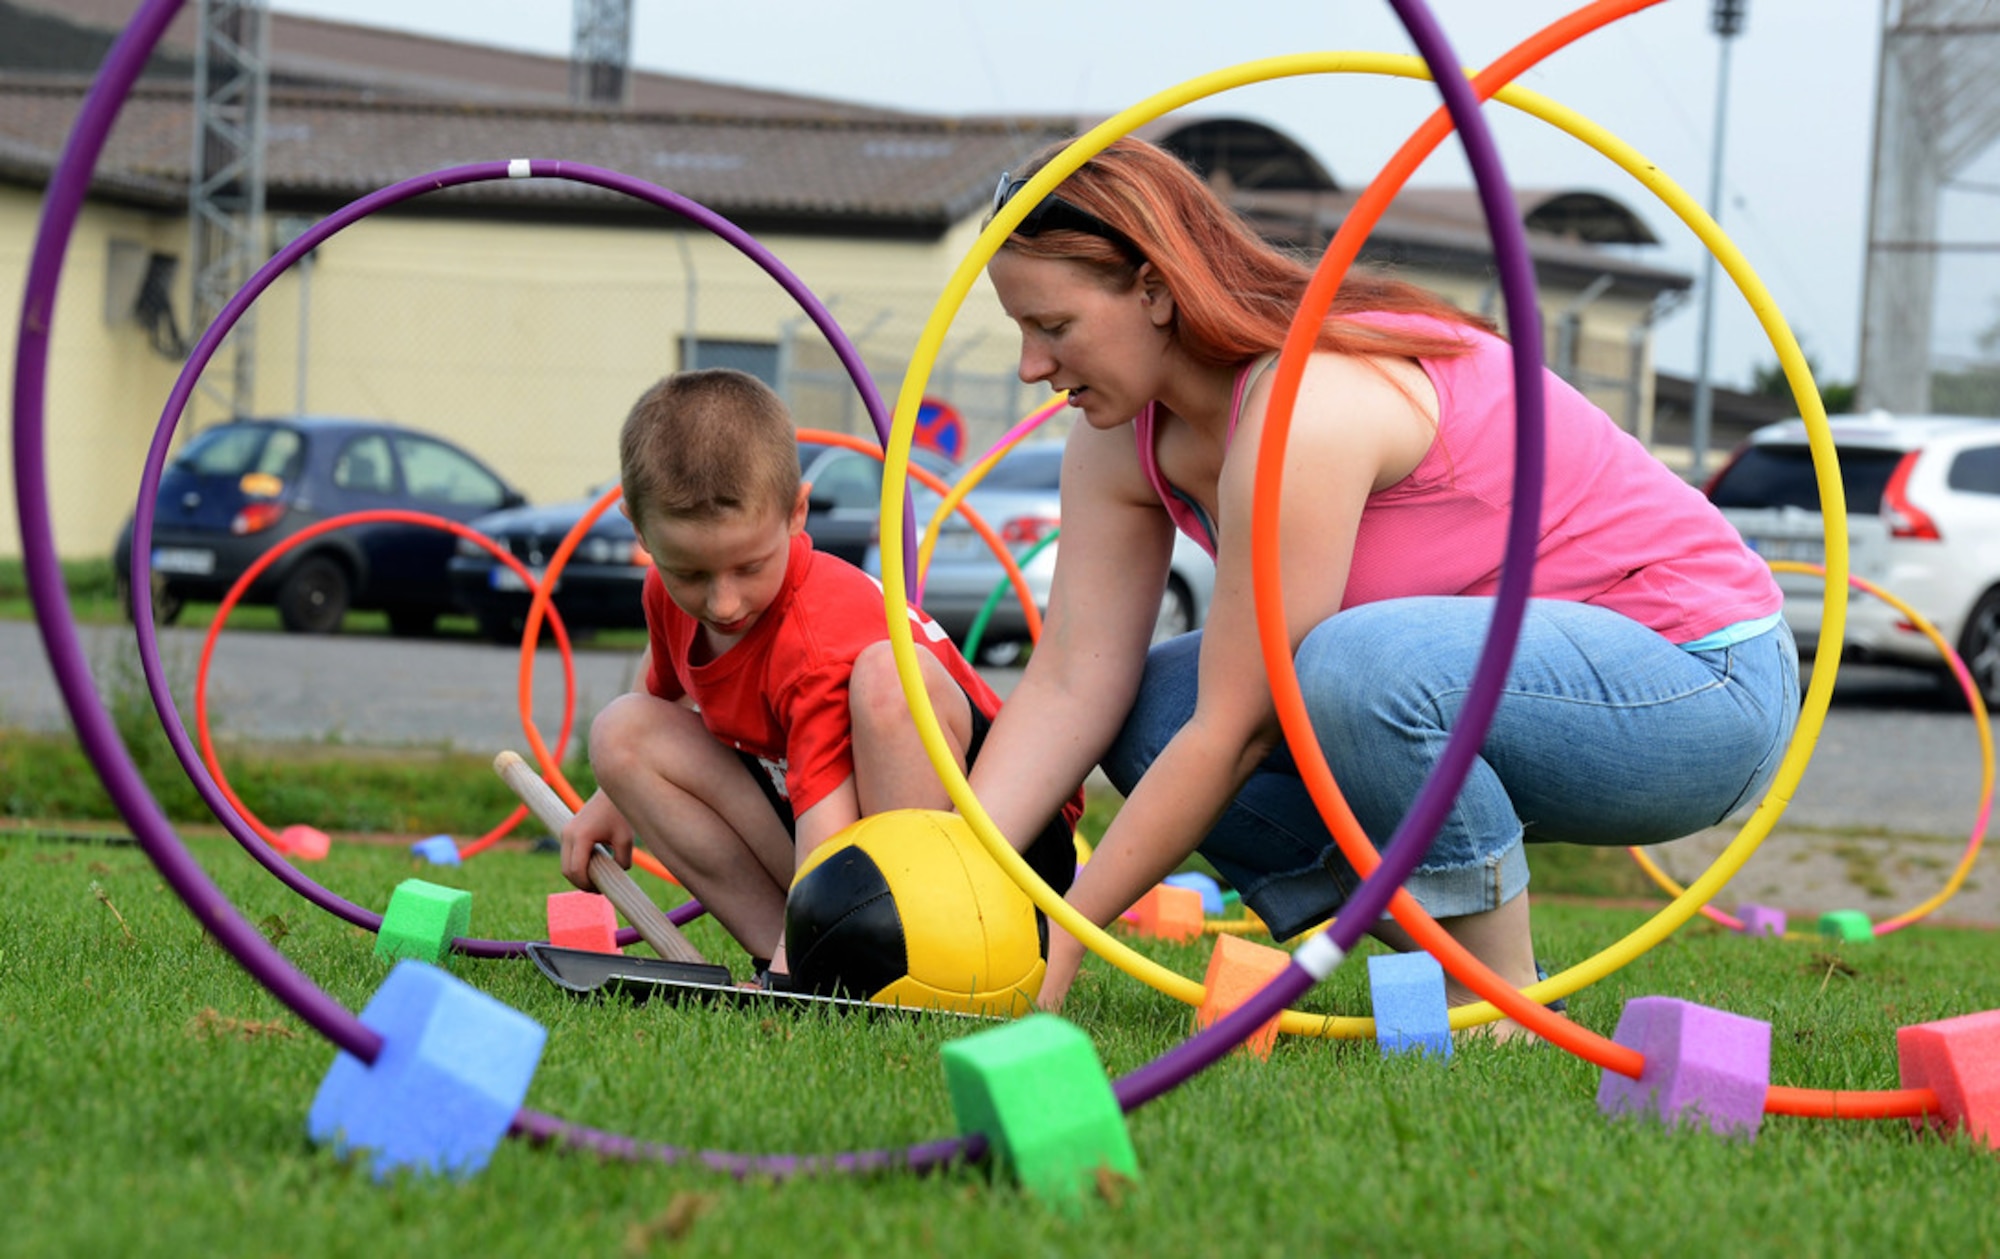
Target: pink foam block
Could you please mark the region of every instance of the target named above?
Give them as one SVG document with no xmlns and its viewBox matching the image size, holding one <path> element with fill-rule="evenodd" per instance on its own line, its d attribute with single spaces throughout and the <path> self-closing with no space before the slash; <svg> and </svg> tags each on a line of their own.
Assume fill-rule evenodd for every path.
<svg viewBox="0 0 2000 1259">
<path fill-rule="evenodd" d="M 1756 904 L 1745 904 L 1738 907 L 1737 916 L 1742 925 L 1741 930 L 1746 935 L 1784 937 L 1789 920 L 1784 910 Z"/>
<path fill-rule="evenodd" d="M 324 832 L 304 824 L 295 824 L 286 827 L 279 832 L 274 846 L 282 853 L 303 860 L 323 860 L 330 851 L 330 837 Z"/>
<path fill-rule="evenodd" d="M 1913 1126 L 1930 1124 L 1949 1129 L 1963 1127 L 1976 1139 L 2000 1150 L 2000 1009 L 1900 1028 L 1896 1034 L 1900 1073 L 1903 1088 L 1929 1088 L 1937 1094 L 1941 1113 L 1912 1119 Z"/>
<path fill-rule="evenodd" d="M 1640 997 L 1626 1003 L 1613 1039 L 1641 1053 L 1646 1061 L 1638 1080 L 1609 1070 L 1603 1071 L 1597 1098 L 1601 1110 L 1609 1115 L 1632 1112 L 1648 1114 L 1668 1124 L 1702 1122 L 1719 1134 L 1754 1135 L 1761 1124 L 1770 1076 L 1770 1027 L 1767 1023 L 1692 1003 L 1665 997 Z"/>
<path fill-rule="evenodd" d="M 579 891 L 549 894 L 547 898 L 547 917 L 550 943 L 555 946 L 604 953 L 620 953 L 615 939 L 617 927 L 615 907 L 601 894 Z"/>
</svg>

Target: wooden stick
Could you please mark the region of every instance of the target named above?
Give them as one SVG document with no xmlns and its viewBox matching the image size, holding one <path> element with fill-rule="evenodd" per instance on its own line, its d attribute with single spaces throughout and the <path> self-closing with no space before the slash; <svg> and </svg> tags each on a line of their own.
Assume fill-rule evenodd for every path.
<svg viewBox="0 0 2000 1259">
<path fill-rule="evenodd" d="M 598 891 L 605 896 L 656 953 L 670 961 L 706 964 L 706 959 L 691 945 L 672 922 L 622 868 L 607 847 L 599 843 L 591 855 L 587 870 Z M 558 836 L 573 816 L 566 804 L 518 753 L 503 749 L 492 762 L 496 773 L 549 829 Z"/>
</svg>

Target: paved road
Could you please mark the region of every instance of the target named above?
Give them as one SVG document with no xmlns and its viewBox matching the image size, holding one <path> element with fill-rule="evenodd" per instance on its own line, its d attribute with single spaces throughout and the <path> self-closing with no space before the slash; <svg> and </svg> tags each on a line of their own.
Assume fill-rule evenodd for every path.
<svg viewBox="0 0 2000 1259">
<path fill-rule="evenodd" d="M 336 740 L 369 745 L 447 746 L 484 753 L 525 743 L 517 713 L 518 651 L 466 640 L 414 641 L 368 636 L 315 638 L 248 632 L 223 636 L 216 649 L 208 700 L 216 738 L 280 741 Z M 1919 674 L 1845 667 L 1828 721 L 1786 820 L 1795 826 L 1869 828 L 1963 838 L 1977 807 L 1981 774 L 1980 743 L 1962 697 Z M 0 726 L 60 730 L 68 726 L 33 623 L 0 623 Z M 579 730 L 599 706 L 631 685 L 634 656 L 629 653 L 581 650 L 576 653 Z M 87 626 L 84 642 L 102 694 L 133 693 L 138 675 L 129 630 Z M 192 724 L 192 696 L 202 633 L 169 629 L 163 637 L 163 658 L 182 718 Z M 539 653 L 534 692 L 536 717 L 551 740 L 562 714 L 563 681 L 556 652 Z M 1003 695 L 1012 688 L 1014 670 L 984 670 Z"/>
<path fill-rule="evenodd" d="M 210 669 L 206 703 L 215 739 L 296 742 L 333 741 L 370 745 L 448 747 L 479 752 L 526 748 L 519 710 L 519 650 L 468 640 L 398 640 L 375 636 L 304 637 L 269 633 L 236 633 L 219 638 Z M 0 726 L 38 730 L 67 730 L 69 719 L 53 680 L 38 630 L 32 623 L 0 621 Z M 130 629 L 96 625 L 83 630 L 84 648 L 101 696 L 113 704 L 121 694 L 148 703 Z M 598 708 L 634 684 L 635 651 L 577 650 L 575 723 L 579 739 Z M 205 631 L 169 629 L 161 635 L 161 657 L 171 693 L 187 729 L 194 730 L 194 690 Z M 544 738 L 552 742 L 562 722 L 565 687 L 560 655 L 551 648 L 538 652 L 533 686 L 534 712 Z M 1011 688 L 1015 670 L 986 670 L 987 677 L 1003 695 Z"/>
</svg>

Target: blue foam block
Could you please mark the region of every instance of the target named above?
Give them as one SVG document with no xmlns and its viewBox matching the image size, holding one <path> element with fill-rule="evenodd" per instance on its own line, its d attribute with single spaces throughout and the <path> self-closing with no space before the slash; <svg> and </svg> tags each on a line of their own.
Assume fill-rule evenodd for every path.
<svg viewBox="0 0 2000 1259">
<path fill-rule="evenodd" d="M 1443 967 L 1430 954 L 1418 952 L 1372 956 L 1367 959 L 1377 1043 L 1384 1055 L 1425 1051 L 1440 1058 L 1449 1057 L 1453 1051 Z"/>
<path fill-rule="evenodd" d="M 462 864 L 459 848 L 455 840 L 447 834 L 437 834 L 415 842 L 412 846 L 412 853 L 434 865 L 457 866 Z"/>
<path fill-rule="evenodd" d="M 339 1051 L 316 1095 L 308 1116 L 308 1133 L 315 1142 L 332 1143 L 338 1153 L 366 1149 L 376 1179 L 401 1169 L 471 1176 L 484 1166 L 522 1104 L 547 1038 L 543 1026 L 428 963 L 400 960 L 360 1014 L 361 1021 L 383 1037 L 383 1049 L 372 1065 Z"/>
<path fill-rule="evenodd" d="M 1222 890 L 1216 880 L 1204 873 L 1191 871 L 1169 875 L 1163 881 L 1166 885 L 1193 888 L 1201 894 L 1204 915 L 1219 916 L 1226 910 Z"/>
</svg>

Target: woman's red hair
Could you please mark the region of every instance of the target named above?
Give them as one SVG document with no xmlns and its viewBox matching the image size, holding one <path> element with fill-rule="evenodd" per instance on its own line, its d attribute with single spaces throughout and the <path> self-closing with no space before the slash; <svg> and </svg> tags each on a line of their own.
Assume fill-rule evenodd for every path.
<svg viewBox="0 0 2000 1259">
<path fill-rule="evenodd" d="M 1175 339 L 1191 358 L 1212 366 L 1234 365 L 1281 348 L 1312 274 L 1310 267 L 1266 243 L 1181 160 L 1155 145 L 1126 136 L 1093 157 L 1061 184 L 1058 195 L 1127 235 L 1153 267 L 1175 300 Z M 1491 331 L 1493 326 L 1415 284 L 1358 269 L 1343 278 L 1317 342 L 1318 349 L 1349 354 L 1433 358 L 1456 356 L 1467 348 L 1459 339 L 1367 326 L 1343 317 L 1360 312 L 1409 313 Z M 1137 266 L 1116 244 L 1082 232 L 1050 230 L 1033 237 L 1012 235 L 1003 247 L 1026 256 L 1062 259 L 1088 266 L 1121 290 L 1134 282 Z M 1032 175 L 1063 149 L 1060 143 L 1038 153 L 1018 175 Z"/>
</svg>

